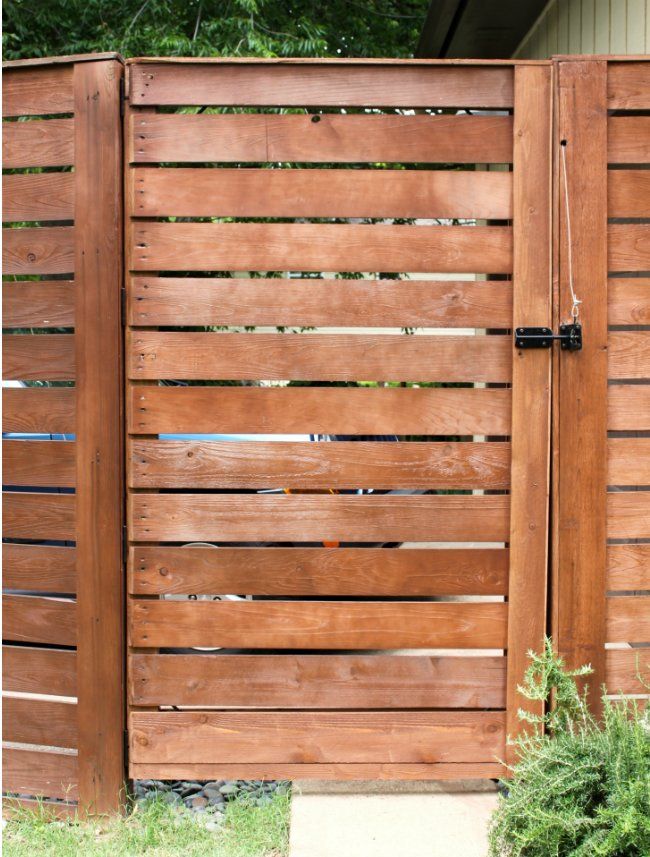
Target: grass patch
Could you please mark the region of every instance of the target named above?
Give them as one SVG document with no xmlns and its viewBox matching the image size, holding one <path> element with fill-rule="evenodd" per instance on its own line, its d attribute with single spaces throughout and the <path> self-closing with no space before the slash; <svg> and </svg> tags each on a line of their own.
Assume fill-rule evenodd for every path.
<svg viewBox="0 0 650 857">
<path fill-rule="evenodd" d="M 285 793 L 275 793 L 268 804 L 260 806 L 243 796 L 227 804 L 224 821 L 214 831 L 205 824 L 217 816 L 207 812 L 198 817 L 185 808 L 171 807 L 160 800 L 148 801 L 139 805 L 125 818 L 112 818 L 102 824 L 95 822 L 52 822 L 44 810 L 17 810 L 15 817 L 8 821 L 3 834 L 3 850 L 6 857 L 128 857 L 150 855 L 154 857 L 272 857 L 285 857 L 288 853 L 288 841 L 290 796 Z"/>
</svg>

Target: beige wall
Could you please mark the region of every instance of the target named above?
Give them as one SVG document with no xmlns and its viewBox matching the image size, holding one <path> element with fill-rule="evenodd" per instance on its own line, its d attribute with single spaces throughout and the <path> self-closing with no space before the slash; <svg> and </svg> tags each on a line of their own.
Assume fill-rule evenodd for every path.
<svg viewBox="0 0 650 857">
<path fill-rule="evenodd" d="M 650 0 L 551 0 L 536 23 L 526 36 L 514 54 L 515 58 L 534 59 L 546 58 L 556 54 L 611 54 L 622 55 L 650 53 Z"/>
</svg>

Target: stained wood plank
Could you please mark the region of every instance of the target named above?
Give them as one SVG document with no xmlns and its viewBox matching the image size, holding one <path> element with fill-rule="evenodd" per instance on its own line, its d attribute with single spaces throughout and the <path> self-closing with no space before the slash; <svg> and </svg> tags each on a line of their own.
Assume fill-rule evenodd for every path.
<svg viewBox="0 0 650 857">
<path fill-rule="evenodd" d="M 650 172 L 646 170 L 634 170 L 609 170 L 608 175 L 608 213 L 610 217 L 625 218 L 646 218 L 650 216 Z"/>
<path fill-rule="evenodd" d="M 507 67 L 412 66 L 310 65 L 295 67 L 284 65 L 265 66 L 222 63 L 218 65 L 146 63 L 130 65 L 131 103 L 135 106 L 188 104 L 230 106 L 300 106 L 315 104 L 320 106 L 447 107 L 480 107 L 507 108 L 513 105 L 512 70 Z"/>
<path fill-rule="evenodd" d="M 173 162 L 246 162 L 355 163 L 379 162 L 396 163 L 414 162 L 433 163 L 509 163 L 512 159 L 512 118 L 508 116 L 354 115 L 319 114 L 314 115 L 267 115 L 261 114 L 215 115 L 136 113 L 133 117 L 130 160 L 142 163 Z"/>
<path fill-rule="evenodd" d="M 619 272 L 650 271 L 650 224 L 636 224 L 609 224 L 608 229 L 608 267 L 610 271 Z"/>
<path fill-rule="evenodd" d="M 57 494 L 22 492 L 3 492 L 3 537 L 15 539 L 50 540 L 75 540 L 75 496 L 71 494 Z"/>
<path fill-rule="evenodd" d="M 622 538 L 650 538 L 650 491 L 632 491 L 619 493 L 613 492 L 607 494 L 607 534 L 609 538 L 617 539 Z"/>
<path fill-rule="evenodd" d="M 325 443 L 287 442 L 197 442 L 144 440 L 131 443 L 130 476 L 132 487 L 139 488 L 321 488 L 327 489 L 365 487 L 380 489 L 508 488 L 510 479 L 510 445 L 506 443 L 441 443 L 347 442 Z"/>
<path fill-rule="evenodd" d="M 130 700 L 131 705 L 171 705 L 274 708 L 496 708 L 505 706 L 505 657 L 470 657 L 315 655 L 178 655 L 134 654 L 129 660 Z"/>
<path fill-rule="evenodd" d="M 641 110 L 650 108 L 650 97 L 648 93 L 650 86 L 650 67 L 647 62 L 631 62 L 619 63 L 613 62 L 608 65 L 607 94 L 607 105 L 609 109 Z"/>
<path fill-rule="evenodd" d="M 13 432 L 73 433 L 75 429 L 75 390 L 71 388 L 4 388 L 2 392 L 3 430 Z"/>
<path fill-rule="evenodd" d="M 648 691 L 647 684 L 650 671 L 650 660 L 647 649 L 637 649 L 633 650 L 607 650 L 606 655 L 606 682 L 609 693 L 638 694 L 647 695 Z"/>
<path fill-rule="evenodd" d="M 355 334 L 289 334 L 165 332 L 139 330 L 134 332 L 127 358 L 127 370 L 131 379 L 241 379 L 338 381 L 367 380 L 464 382 L 470 381 L 507 382 L 511 379 L 512 359 L 510 338 L 505 336 L 442 336 Z"/>
<path fill-rule="evenodd" d="M 314 596 L 324 595 L 355 596 L 420 596 L 470 594 L 507 595 L 508 553 L 507 549 L 404 549 L 394 550 L 366 548 L 208 548 L 137 546 L 130 549 L 129 591 L 138 595 L 241 592 L 257 595 Z"/>
<path fill-rule="evenodd" d="M 623 590 L 650 589 L 650 545 L 609 545 L 607 551 L 608 568 L 607 586 L 608 590 Z"/>
<path fill-rule="evenodd" d="M 504 541 L 507 537 L 510 499 L 506 496 L 398 496 L 384 495 L 350 496 L 268 495 L 136 494 L 131 497 L 130 520 L 132 539 L 136 541 L 370 541 Z"/>
<path fill-rule="evenodd" d="M 130 324 L 143 326 L 208 325 L 273 325 L 328 326 L 464 327 L 509 328 L 512 324 L 512 286 L 510 282 L 496 281 L 333 280 L 318 279 L 290 280 L 282 278 L 213 278 L 133 277 L 129 291 L 128 311 Z"/>
<path fill-rule="evenodd" d="M 509 226 L 419 226 L 324 224 L 135 222 L 130 226 L 133 270 L 201 271 L 212 270 L 250 271 L 254 270 L 388 272 L 510 273 L 512 269 L 512 234 Z M 617 260 L 625 250 L 615 243 L 613 251 Z"/>
<path fill-rule="evenodd" d="M 77 641 L 76 624 L 76 605 L 73 601 L 40 597 L 13 595 L 3 595 L 2 601 L 3 609 L 3 639 L 14 642 L 50 644 L 57 646 L 75 646 Z"/>
<path fill-rule="evenodd" d="M 25 810 L 34 813 L 40 818 L 47 820 L 58 821 L 64 820 L 73 821 L 78 818 L 78 808 L 76 804 L 62 801 L 51 801 L 39 799 L 11 798 L 3 798 L 2 805 L 3 818 L 23 817 Z"/>
<path fill-rule="evenodd" d="M 4 696 L 2 700 L 2 735 L 3 741 L 67 748 L 75 748 L 77 743 L 77 708 L 75 704 L 66 702 Z"/>
<path fill-rule="evenodd" d="M 610 485 L 625 486 L 650 485 L 650 438 L 609 438 L 608 443 L 608 481 Z"/>
<path fill-rule="evenodd" d="M 138 168 L 131 173 L 132 211 L 134 216 L 152 217 L 185 216 L 348 218 L 477 218 L 503 220 L 512 217 L 512 174 L 507 172 L 377 170 L 321 169 L 224 169 L 212 170 L 185 168 L 165 169 Z"/>
<path fill-rule="evenodd" d="M 650 279 L 644 278 L 615 278 L 608 281 L 608 324 L 613 325 L 650 325 Z"/>
<path fill-rule="evenodd" d="M 608 430 L 627 431 L 639 431 L 650 430 L 650 385 L 613 385 L 608 388 L 608 422 L 607 426 Z"/>
<path fill-rule="evenodd" d="M 3 221 L 45 221 L 70 220 L 74 218 L 74 206 L 75 178 L 72 172 L 50 172 L 22 175 L 3 175 L 2 184 L 3 209 L 2 214 Z"/>
<path fill-rule="evenodd" d="M 46 67 L 36 68 L 15 69 L 4 71 L 2 84 L 3 116 L 36 115 L 44 115 L 73 112 L 72 65 Z"/>
<path fill-rule="evenodd" d="M 29 227 L 4 229 L 3 236 L 2 268 L 5 275 L 63 274 L 74 272 L 74 226 L 57 226 L 55 227 Z"/>
<path fill-rule="evenodd" d="M 18 327 L 35 327 L 42 328 L 74 326 L 75 285 L 73 281 L 20 281 L 18 282 L 4 282 L 2 288 L 3 326 L 7 328 Z"/>
<path fill-rule="evenodd" d="M 5 588 L 43 592 L 74 593 L 76 589 L 75 548 L 47 545 L 13 544 L 3 544 L 2 560 L 3 584 Z"/>
<path fill-rule="evenodd" d="M 610 379 L 643 379 L 650 378 L 650 331 L 614 331 L 609 333 L 608 342 L 608 374 Z"/>
<path fill-rule="evenodd" d="M 21 334 L 9 334 L 2 337 L 3 364 L 3 379 L 28 380 L 75 380 L 74 336 L 68 334 L 45 334 L 41 335 Z"/>
<path fill-rule="evenodd" d="M 2 653 L 3 689 L 7 691 L 72 697 L 76 696 L 76 652 L 67 650 L 46 649 L 23 646 L 3 646 Z"/>
<path fill-rule="evenodd" d="M 78 796 L 78 770 L 76 754 L 53 751 L 43 751 L 14 748 L 4 748 L 2 754 L 3 790 L 12 793 L 34 795 L 41 795 L 69 800 L 76 800 Z"/>
<path fill-rule="evenodd" d="M 623 117 L 609 117 L 608 122 L 608 148 L 607 155 L 609 163 L 625 163 L 638 164 L 650 162 L 650 116 L 625 116 Z"/>
<path fill-rule="evenodd" d="M 606 633 L 608 642 L 650 642 L 650 596 L 622 596 L 607 598 L 607 618 Z"/>
<path fill-rule="evenodd" d="M 204 646 L 294 649 L 496 648 L 505 648 L 508 606 L 504 603 L 341 602 L 253 601 L 175 601 L 141 600 L 132 598 L 129 605 L 129 622 L 131 645 L 138 647 L 181 647 Z"/>
<path fill-rule="evenodd" d="M 5 485 L 36 487 L 74 487 L 76 470 L 75 459 L 75 443 L 53 441 L 4 440 L 2 444 L 3 464 L 3 480 Z"/>
<path fill-rule="evenodd" d="M 50 119 L 4 123 L 2 130 L 2 162 L 5 169 L 12 168 L 69 166 L 74 163 L 73 119 Z"/>
<path fill-rule="evenodd" d="M 364 434 L 381 433 L 439 435 L 509 435 L 511 391 L 506 389 L 429 388 L 421 389 L 254 388 L 137 386 L 130 390 L 129 431 L 146 433 L 198 432 L 202 433 L 225 432 Z"/>
</svg>

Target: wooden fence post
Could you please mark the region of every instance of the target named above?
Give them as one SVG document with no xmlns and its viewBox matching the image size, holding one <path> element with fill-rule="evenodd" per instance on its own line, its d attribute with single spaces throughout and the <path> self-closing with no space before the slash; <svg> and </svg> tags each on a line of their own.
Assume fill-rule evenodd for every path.
<svg viewBox="0 0 650 857">
<path fill-rule="evenodd" d="M 79 800 L 83 812 L 93 814 L 115 811 L 122 805 L 124 786 L 124 648 L 122 542 L 123 503 L 122 476 L 122 375 L 120 294 L 122 271 L 122 150 L 120 108 L 120 90 L 123 67 L 118 60 L 82 62 L 74 66 L 75 155 L 76 285 L 76 379 L 77 519 L 78 636 Z"/>
</svg>

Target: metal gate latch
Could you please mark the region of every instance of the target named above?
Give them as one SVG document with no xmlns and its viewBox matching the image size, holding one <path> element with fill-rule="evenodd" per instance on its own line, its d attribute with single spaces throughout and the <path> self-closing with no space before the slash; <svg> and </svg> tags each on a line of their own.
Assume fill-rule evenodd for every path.
<svg viewBox="0 0 650 857">
<path fill-rule="evenodd" d="M 515 329 L 515 347 L 519 349 L 548 349 L 552 347 L 552 342 L 556 340 L 560 341 L 562 350 L 577 351 L 582 350 L 582 325 L 577 323 L 560 324 L 560 334 L 554 334 L 550 328 L 544 327 L 521 327 Z"/>
</svg>

